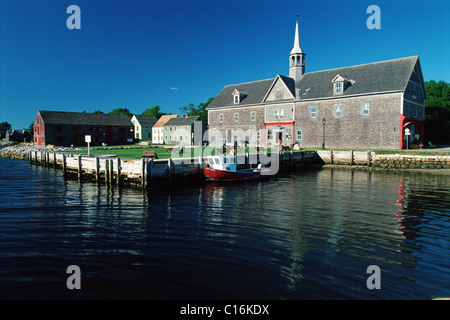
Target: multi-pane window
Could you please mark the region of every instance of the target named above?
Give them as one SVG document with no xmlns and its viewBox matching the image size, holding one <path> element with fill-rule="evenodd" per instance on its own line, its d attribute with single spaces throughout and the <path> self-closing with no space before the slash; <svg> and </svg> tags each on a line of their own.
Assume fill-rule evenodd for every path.
<svg viewBox="0 0 450 320">
<path fill-rule="evenodd" d="M 256 121 L 256 112 L 252 111 L 250 114 L 251 121 Z"/>
<path fill-rule="evenodd" d="M 224 118 L 223 114 L 219 114 L 219 122 L 222 123 Z"/>
<path fill-rule="evenodd" d="M 302 129 L 297 129 L 296 134 L 296 141 L 300 141 L 301 142 L 303 140 Z"/>
<path fill-rule="evenodd" d="M 335 104 L 333 110 L 333 114 L 334 118 L 338 119 L 343 118 L 344 115 L 343 106 L 342 104 Z"/>
<path fill-rule="evenodd" d="M 316 106 L 311 106 L 310 109 L 310 120 L 317 120 L 318 118 L 318 107 Z"/>
<path fill-rule="evenodd" d="M 234 119 L 236 122 L 239 121 L 239 114 L 237 113 L 234 114 Z"/>
<path fill-rule="evenodd" d="M 371 116 L 371 102 L 369 101 L 364 101 L 360 103 L 361 109 L 361 110 L 360 114 L 362 118 L 370 118 Z"/>
<path fill-rule="evenodd" d="M 340 94 L 344 91 L 341 89 L 343 89 L 342 87 L 343 83 L 341 82 L 337 82 L 336 84 L 335 82 L 334 89 L 334 93 L 336 94 Z"/>
<path fill-rule="evenodd" d="M 284 110 L 274 110 L 274 117 L 276 120 L 280 119 L 284 119 Z"/>
</svg>

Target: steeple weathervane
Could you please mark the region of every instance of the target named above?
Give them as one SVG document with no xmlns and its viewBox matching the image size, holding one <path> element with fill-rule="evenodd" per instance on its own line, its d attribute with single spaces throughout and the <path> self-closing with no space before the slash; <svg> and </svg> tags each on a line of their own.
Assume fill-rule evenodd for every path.
<svg viewBox="0 0 450 320">
<path fill-rule="evenodd" d="M 299 37 L 298 24 L 298 20 L 299 14 L 295 15 L 297 16 L 296 27 L 295 31 L 294 46 L 292 50 L 291 49 L 291 54 L 296 53 L 302 53 L 302 50 L 300 46 Z"/>
</svg>

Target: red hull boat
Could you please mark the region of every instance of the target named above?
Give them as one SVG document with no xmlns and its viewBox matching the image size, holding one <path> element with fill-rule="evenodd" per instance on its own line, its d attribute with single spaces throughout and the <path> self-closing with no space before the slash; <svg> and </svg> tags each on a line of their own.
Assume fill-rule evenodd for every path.
<svg viewBox="0 0 450 320">
<path fill-rule="evenodd" d="M 204 175 L 207 181 L 235 181 L 256 180 L 266 178 L 270 176 L 263 174 L 266 170 L 260 166 L 258 168 L 237 170 L 236 156 L 210 156 L 207 160 L 207 165 L 203 167 Z"/>
</svg>

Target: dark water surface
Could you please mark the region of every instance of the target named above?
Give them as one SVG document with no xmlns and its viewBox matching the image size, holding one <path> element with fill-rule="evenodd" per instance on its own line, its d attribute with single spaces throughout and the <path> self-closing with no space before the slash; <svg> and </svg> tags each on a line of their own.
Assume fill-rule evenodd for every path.
<svg viewBox="0 0 450 320">
<path fill-rule="evenodd" d="M 334 169 L 304 172 L 267 181 L 224 185 L 208 184 L 203 187 L 145 192 L 129 189 L 112 189 L 94 184 L 65 180 L 59 170 L 31 166 L 27 161 L 0 159 L 0 299 L 38 298 L 165 299 L 430 299 L 450 295 L 450 177 L 422 174 L 374 172 Z M 81 290 L 69 290 L 66 285 L 68 265 L 78 265 L 81 271 Z M 366 268 L 376 264 L 381 270 L 381 289 L 368 289 L 366 282 L 370 275 Z"/>
</svg>

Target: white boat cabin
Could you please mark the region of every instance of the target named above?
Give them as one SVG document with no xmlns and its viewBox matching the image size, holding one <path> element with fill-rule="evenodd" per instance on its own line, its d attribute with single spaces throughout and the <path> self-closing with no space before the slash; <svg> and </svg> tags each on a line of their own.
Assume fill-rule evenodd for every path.
<svg viewBox="0 0 450 320">
<path fill-rule="evenodd" d="M 225 171 L 236 172 L 237 170 L 237 160 L 235 155 L 223 155 L 219 156 L 208 156 L 207 159 L 209 165 L 212 169 Z"/>
</svg>

